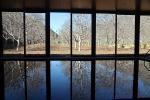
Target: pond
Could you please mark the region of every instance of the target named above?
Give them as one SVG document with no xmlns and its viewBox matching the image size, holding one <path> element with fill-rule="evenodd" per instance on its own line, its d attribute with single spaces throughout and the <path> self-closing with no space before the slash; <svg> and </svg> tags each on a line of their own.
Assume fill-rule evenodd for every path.
<svg viewBox="0 0 150 100">
<path fill-rule="evenodd" d="M 46 62 L 44 61 L 26 61 L 28 62 L 20 61 L 6 61 L 4 62 L 5 84 L 5 99 L 8 100 L 20 100 L 20 98 L 24 99 L 25 97 L 25 90 L 27 90 L 27 99 L 30 100 L 45 100 L 46 98 Z M 51 90 L 51 99 L 54 100 L 70 100 L 71 98 L 71 92 L 72 94 L 72 99 L 75 100 L 90 100 L 91 98 L 91 61 L 72 61 L 72 63 L 69 61 L 50 61 L 50 68 Z M 96 61 L 95 86 L 96 87 L 95 92 L 96 100 L 110 100 L 114 98 L 114 74 L 115 68 L 114 70 L 115 61 L 111 60 L 112 61 L 108 61 L 104 60 L 104 61 L 99 60 L 101 61 Z M 116 99 L 128 98 L 130 99 L 132 98 L 133 82 L 133 76 L 134 62 L 132 61 L 117 61 L 116 72 L 116 96 L 115 94 Z M 150 73 L 143 67 L 143 63 L 144 62 L 140 61 L 139 76 L 138 93 L 138 97 L 150 97 L 150 80 L 149 82 Z M 26 67 L 27 73 L 26 82 L 25 80 L 24 72 L 25 74 L 24 68 L 26 64 Z M 71 78 L 71 72 L 72 74 L 72 81 Z M 72 73 L 71 70 L 71 66 L 72 68 Z M 27 84 L 25 85 L 25 81 Z M 108 96 L 105 95 L 107 94 Z"/>
</svg>

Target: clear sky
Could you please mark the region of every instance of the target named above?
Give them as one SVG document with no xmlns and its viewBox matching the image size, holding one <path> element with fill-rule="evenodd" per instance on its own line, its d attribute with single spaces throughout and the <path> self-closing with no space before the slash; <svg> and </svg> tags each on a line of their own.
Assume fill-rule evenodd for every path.
<svg viewBox="0 0 150 100">
<path fill-rule="evenodd" d="M 66 21 L 70 19 L 70 13 L 50 13 L 50 26 L 52 30 L 58 33 L 65 21 Z"/>
</svg>

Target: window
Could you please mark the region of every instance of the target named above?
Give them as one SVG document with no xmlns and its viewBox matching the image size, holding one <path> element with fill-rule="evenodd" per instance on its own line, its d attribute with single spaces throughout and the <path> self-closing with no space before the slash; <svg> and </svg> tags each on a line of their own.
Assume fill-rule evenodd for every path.
<svg viewBox="0 0 150 100">
<path fill-rule="evenodd" d="M 133 61 L 117 61 L 116 78 L 116 99 L 124 99 L 124 98 L 128 99 L 132 99 L 133 89 L 133 69 L 134 65 Z"/>
<path fill-rule="evenodd" d="M 71 69 L 70 65 L 71 67 L 70 61 L 50 61 L 51 71 L 51 93 L 52 91 L 51 98 L 53 100 L 61 100 L 59 99 L 66 100 L 70 100 L 70 67 Z M 59 97 L 58 95 L 59 93 Z"/>
<path fill-rule="evenodd" d="M 11 99 L 15 100 L 20 99 L 21 96 L 23 100 L 25 100 L 25 96 L 24 91 L 25 91 L 24 82 L 23 75 L 24 77 L 24 62 L 22 61 L 5 61 L 4 64 L 4 72 L 5 82 L 4 80 L 5 86 L 5 100 L 9 100 Z"/>
<path fill-rule="evenodd" d="M 115 52 L 115 15 L 113 14 L 102 14 L 98 13 L 96 16 L 96 54 L 114 54 Z"/>
<path fill-rule="evenodd" d="M 46 74 L 46 63 L 43 61 L 27 61 L 26 63 L 27 79 L 27 98 L 30 100 L 37 99 L 35 100 L 39 99 L 42 100 L 46 100 L 46 76 L 45 78 Z"/>
<path fill-rule="evenodd" d="M 3 50 L 4 54 L 24 54 L 24 41 L 23 26 L 23 13 L 21 12 L 3 12 L 2 15 L 2 20 L 3 32 L 2 37 L 3 35 Z"/>
<path fill-rule="evenodd" d="M 43 13 L 26 13 L 25 16 L 26 19 L 25 20 L 26 29 L 24 30 L 26 30 L 25 35 L 26 33 L 26 54 L 45 54 L 45 14 Z"/>
<path fill-rule="evenodd" d="M 135 19 L 135 14 L 121 12 L 116 14 L 116 12 L 108 13 L 104 13 L 100 11 L 96 12 L 87 11 L 87 12 L 78 11 L 78 7 L 70 12 L 67 10 L 63 12 L 50 11 L 36 12 L 2 12 L 2 35 L 3 47 L 4 54 L 0 54 L 3 61 L 0 62 L 4 63 L 1 68 L 4 66 L 4 70 L 5 98 L 6 100 L 13 99 L 19 99 L 18 95 L 22 97 L 22 99 L 43 99 L 41 100 L 50 99 L 55 100 L 60 99 L 71 100 L 69 99 L 78 100 L 91 100 L 95 97 L 96 100 L 103 99 L 134 99 L 137 85 L 138 84 L 138 98 L 150 98 L 150 91 L 148 78 L 149 74 L 147 70 L 144 66 L 144 62 L 148 67 L 150 62 L 138 61 L 142 59 L 140 57 L 149 59 L 145 54 L 149 49 L 149 16 L 141 15 L 140 22 Z M 137 38 L 135 37 L 138 31 L 137 27 L 140 23 L 140 40 L 135 41 Z M 137 81 L 135 75 L 137 75 L 136 71 L 139 66 L 138 80 Z M 134 53 L 135 50 L 140 50 L 140 56 Z M 139 48 L 135 48 L 137 43 L 139 41 L 140 44 Z M 104 94 L 110 95 L 108 97 Z M 136 26 L 135 23 L 139 23 Z M 96 34 L 92 33 L 96 31 Z"/>
<path fill-rule="evenodd" d="M 148 52 L 150 49 L 150 36 L 149 32 L 150 24 L 150 17 L 148 16 L 141 16 L 140 19 L 141 17 L 140 22 L 141 22 L 140 27 L 140 52 L 141 54 L 150 53 L 150 52 Z"/>
<path fill-rule="evenodd" d="M 96 80 L 95 78 L 96 82 L 95 80 L 96 88 L 95 86 L 96 90 L 95 92 L 96 96 L 96 100 L 101 100 L 99 99 L 107 100 L 109 99 L 110 100 L 114 98 L 114 75 L 115 61 L 108 61 L 104 60 L 100 61 L 101 60 L 97 61 L 96 62 Z M 110 96 L 106 96 L 106 94 L 108 95 Z"/>
<path fill-rule="evenodd" d="M 71 29 L 70 26 L 70 13 L 50 13 L 50 54 L 70 54 L 70 29 Z"/>
<path fill-rule="evenodd" d="M 72 51 L 73 49 L 72 53 L 74 54 L 87 55 L 91 54 L 91 34 L 92 36 L 91 31 L 91 15 L 89 14 L 73 14 L 72 17 L 72 31 L 73 29 L 72 36 Z"/>
<path fill-rule="evenodd" d="M 138 85 L 138 98 L 150 98 L 150 79 L 149 81 L 150 72 L 146 69 L 149 68 L 150 64 L 150 62 L 146 61 L 145 62 L 143 61 L 139 61 L 139 69 L 138 82 L 139 82 Z"/>
<path fill-rule="evenodd" d="M 134 15 L 117 15 L 117 53 L 120 54 L 133 54 L 134 52 L 134 38 L 135 30 L 134 32 L 135 26 L 135 20 Z"/>
<path fill-rule="evenodd" d="M 75 100 L 90 100 L 91 96 L 91 62 L 89 61 L 73 61 L 72 64 L 72 99 Z"/>
</svg>

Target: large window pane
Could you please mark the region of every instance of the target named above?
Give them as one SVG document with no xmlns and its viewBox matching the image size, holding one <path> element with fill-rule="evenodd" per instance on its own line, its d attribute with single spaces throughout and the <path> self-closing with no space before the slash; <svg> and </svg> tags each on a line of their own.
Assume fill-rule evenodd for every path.
<svg viewBox="0 0 150 100">
<path fill-rule="evenodd" d="M 27 96 L 28 100 L 46 100 L 46 63 L 43 61 L 28 61 L 27 63 L 26 61 L 27 77 Z"/>
<path fill-rule="evenodd" d="M 73 15 L 72 23 L 72 27 L 73 31 L 72 36 L 72 42 L 73 44 L 72 47 L 73 45 L 72 50 L 73 54 L 81 54 L 85 55 L 87 54 L 91 54 L 91 15 L 89 14 L 73 14 L 72 17 Z"/>
<path fill-rule="evenodd" d="M 112 100 L 114 97 L 114 64 L 115 66 L 114 61 L 96 61 L 96 100 Z M 105 95 L 107 94 L 108 96 Z"/>
<path fill-rule="evenodd" d="M 134 52 L 134 40 L 135 40 L 134 38 L 135 34 L 134 36 L 135 32 L 134 34 L 135 30 L 134 32 L 135 28 L 135 17 L 132 15 L 117 15 L 117 53 L 120 54 L 133 54 Z"/>
<path fill-rule="evenodd" d="M 54 100 L 70 100 L 70 94 L 71 96 L 70 91 L 70 62 L 68 61 L 52 61 L 50 62 L 51 70 L 51 99 Z"/>
<path fill-rule="evenodd" d="M 150 98 L 150 78 L 149 80 L 150 76 L 150 72 L 145 68 L 148 67 L 146 68 L 150 68 L 150 62 L 147 62 L 146 60 L 145 64 L 144 66 L 144 62 L 145 61 L 139 61 L 139 68 L 138 83 L 138 97 L 141 98 Z M 147 67 L 143 67 L 145 66 Z"/>
<path fill-rule="evenodd" d="M 4 53 L 5 54 L 23 54 L 24 52 L 24 42 L 23 27 L 23 13 L 21 12 L 2 12 L 2 18 L 3 34 L 2 32 L 3 39 L 3 43 L 4 49 L 3 47 Z"/>
<path fill-rule="evenodd" d="M 22 99 L 23 100 L 25 99 L 25 95 L 24 91 L 25 91 L 24 79 L 23 75 L 24 77 L 24 62 L 22 61 L 5 61 L 4 64 L 4 77 L 5 81 L 4 79 L 5 87 L 5 100 L 18 100 Z"/>
<path fill-rule="evenodd" d="M 140 22 L 140 52 L 141 54 L 146 53 L 150 50 L 150 32 L 149 34 L 150 30 L 150 16 L 141 16 L 140 19 L 141 17 Z"/>
<path fill-rule="evenodd" d="M 45 14 L 43 13 L 26 13 L 25 15 L 26 21 L 25 19 L 26 24 L 25 22 L 26 28 L 26 53 L 29 54 L 45 54 Z"/>
<path fill-rule="evenodd" d="M 115 15 L 111 14 L 97 14 L 96 17 L 96 54 L 114 54 L 115 52 Z"/>
<path fill-rule="evenodd" d="M 117 61 L 117 65 L 116 76 L 116 99 L 132 99 L 133 89 L 133 72 L 134 62 L 132 61 Z"/>
<path fill-rule="evenodd" d="M 70 13 L 50 13 L 50 54 L 70 54 Z"/>
<path fill-rule="evenodd" d="M 90 99 L 91 97 L 91 62 L 89 61 L 73 61 L 72 64 L 72 70 L 73 68 L 72 73 L 72 99 L 75 100 L 92 100 Z"/>
</svg>

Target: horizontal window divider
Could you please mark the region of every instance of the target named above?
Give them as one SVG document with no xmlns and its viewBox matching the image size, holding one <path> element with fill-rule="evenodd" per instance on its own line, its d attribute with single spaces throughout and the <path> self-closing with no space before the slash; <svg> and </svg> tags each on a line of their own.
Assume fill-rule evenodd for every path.
<svg viewBox="0 0 150 100">
<path fill-rule="evenodd" d="M 48 57 L 47 57 L 44 55 L 32 55 L 28 56 L 30 55 L 25 56 L 21 55 L 5 55 L 2 57 L 0 57 L 0 60 L 4 61 L 7 60 L 21 60 L 19 61 L 24 60 L 38 60 L 42 61 L 47 60 L 136 60 L 134 59 L 141 60 L 145 60 L 150 61 L 150 55 L 144 56 L 146 55 L 139 55 L 138 57 L 134 55 L 130 54 L 126 55 L 120 54 L 122 55 L 115 55 L 117 56 L 113 55 L 98 55 L 94 56 L 80 55 L 70 57 L 72 56 L 70 55 L 51 55 Z"/>
</svg>

